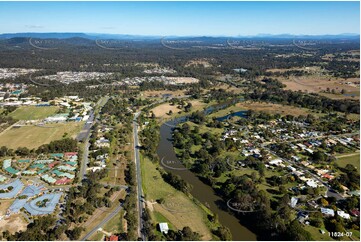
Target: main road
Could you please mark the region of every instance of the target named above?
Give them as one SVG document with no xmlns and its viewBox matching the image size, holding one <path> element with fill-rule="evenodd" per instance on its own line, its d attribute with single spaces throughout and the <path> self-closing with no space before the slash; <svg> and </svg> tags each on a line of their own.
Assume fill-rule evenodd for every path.
<svg viewBox="0 0 361 242">
<path fill-rule="evenodd" d="M 138 215 L 139 226 L 138 227 L 138 236 L 144 241 L 146 240 L 146 236 L 143 232 L 143 219 L 142 217 L 145 204 L 143 203 L 144 199 L 143 200 L 142 181 L 141 174 L 140 159 L 139 148 L 140 146 L 138 136 L 138 129 L 139 125 L 138 124 L 137 119 L 141 113 L 141 110 L 134 114 L 133 124 L 133 128 L 134 150 L 134 160 L 136 167 L 137 190 Z M 143 109 L 151 106 L 156 104 L 160 104 L 167 101 L 167 99 L 162 99 L 158 101 L 156 101 L 144 107 L 143 108 Z M 189 97 L 189 95 L 185 95 L 183 96 L 174 97 L 174 98 L 179 99 L 185 98 Z"/>
<path fill-rule="evenodd" d="M 143 226 L 143 220 L 142 216 L 144 207 L 142 196 L 143 197 L 142 185 L 141 174 L 140 160 L 139 149 L 140 143 L 139 145 L 138 132 L 138 127 L 137 118 L 139 117 L 140 113 L 141 112 L 138 112 L 134 114 L 133 125 L 134 153 L 136 169 L 137 187 L 137 193 L 138 213 L 138 219 L 139 223 L 138 230 L 138 236 L 144 241 L 146 238 L 142 230 Z"/>
</svg>

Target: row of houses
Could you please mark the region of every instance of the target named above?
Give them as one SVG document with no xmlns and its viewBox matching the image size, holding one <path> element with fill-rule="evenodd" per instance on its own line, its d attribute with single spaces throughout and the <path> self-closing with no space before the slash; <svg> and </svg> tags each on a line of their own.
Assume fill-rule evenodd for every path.
<svg viewBox="0 0 361 242">
<path fill-rule="evenodd" d="M 21 159 L 13 161 L 9 159 L 3 161 L 3 171 L 12 175 L 32 177 L 30 176 L 37 176 L 47 183 L 51 185 L 62 185 L 71 183 L 74 180 L 76 172 L 78 168 L 78 157 L 77 152 L 67 152 L 65 153 L 58 153 L 46 155 L 43 155 L 42 159 L 36 159 L 32 161 L 31 159 Z M 15 163 L 21 163 L 26 164 L 22 170 L 18 170 L 10 166 Z"/>
</svg>

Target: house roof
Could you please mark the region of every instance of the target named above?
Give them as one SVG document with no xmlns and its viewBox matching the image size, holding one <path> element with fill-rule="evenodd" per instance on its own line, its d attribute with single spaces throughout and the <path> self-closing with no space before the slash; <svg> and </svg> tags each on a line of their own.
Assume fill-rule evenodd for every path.
<svg viewBox="0 0 361 242">
<path fill-rule="evenodd" d="M 160 230 L 163 234 L 163 232 L 166 233 L 168 232 L 169 228 L 168 229 L 168 224 L 166 223 L 159 223 Z"/>
<path fill-rule="evenodd" d="M 333 209 L 330 209 L 321 207 L 321 213 L 328 215 L 334 216 L 334 214 L 335 214 Z"/>
<path fill-rule="evenodd" d="M 110 235 L 112 236 L 106 237 L 106 241 L 118 241 L 119 240 L 118 236 L 114 235 Z"/>
<path fill-rule="evenodd" d="M 21 207 L 22 209 L 25 204 L 26 204 L 27 198 L 25 199 L 16 199 L 9 208 L 10 212 L 16 213 L 20 211 Z"/>
<path fill-rule="evenodd" d="M 12 187 L 14 188 L 10 191 L 5 193 L 0 193 L 0 198 L 12 198 L 16 196 L 22 189 L 24 185 L 20 180 L 21 179 L 17 179 L 9 183 L 0 185 L 0 190 L 4 190 L 9 188 L 7 187 Z"/>
<path fill-rule="evenodd" d="M 49 214 L 53 212 L 56 206 L 59 201 L 62 194 L 63 193 L 55 193 L 51 194 L 45 194 L 25 204 L 24 207 L 31 215 L 36 215 Z M 49 200 L 44 207 L 41 207 L 37 206 L 37 202 L 45 200 L 46 199 L 48 199 Z"/>
</svg>

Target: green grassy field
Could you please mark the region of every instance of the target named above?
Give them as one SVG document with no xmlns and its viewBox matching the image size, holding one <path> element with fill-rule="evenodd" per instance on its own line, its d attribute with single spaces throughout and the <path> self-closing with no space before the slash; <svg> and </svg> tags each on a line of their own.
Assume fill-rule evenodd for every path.
<svg viewBox="0 0 361 242">
<path fill-rule="evenodd" d="M 93 241 L 102 241 L 105 235 L 103 232 L 97 231 L 98 232 L 94 233 L 94 235 L 90 237 L 90 240 Z"/>
<path fill-rule="evenodd" d="M 59 109 L 59 107 L 53 106 L 45 107 L 27 106 L 23 106 L 18 108 L 17 109 L 8 115 L 12 117 L 13 118 L 19 120 L 31 120 L 42 119 L 52 115 L 56 113 Z"/>
<path fill-rule="evenodd" d="M 186 226 L 189 226 L 192 230 L 201 234 L 203 240 L 212 240 L 212 235 L 210 230 L 207 226 L 206 217 L 207 215 L 205 211 L 198 206 L 188 197 L 183 193 L 175 189 L 163 180 L 160 173 L 156 168 L 157 166 L 147 159 L 142 157 L 141 161 L 142 179 L 143 190 L 147 201 L 148 201 L 148 206 L 152 216 L 153 221 L 157 223 L 162 222 L 169 222 L 170 228 L 181 229 Z M 156 200 L 163 198 L 165 203 L 161 204 L 157 203 Z"/>
<path fill-rule="evenodd" d="M 0 134 L 0 146 L 6 146 L 9 148 L 15 149 L 19 147 L 26 147 L 30 149 L 39 147 L 40 145 L 49 143 L 54 140 L 58 140 L 63 138 L 64 133 L 68 133 L 66 137 L 70 137 L 75 138 L 82 128 L 85 122 L 68 122 L 66 123 L 47 124 L 41 127 L 29 125 L 30 126 L 23 126 L 19 128 L 12 128 L 5 131 Z"/>
<path fill-rule="evenodd" d="M 124 215 L 124 210 L 120 210 L 122 211 L 119 213 L 106 223 L 103 227 L 104 230 L 113 234 L 118 233 L 124 232 L 123 231 L 123 226 L 122 219 Z"/>
<path fill-rule="evenodd" d="M 348 164 L 350 164 L 354 165 L 360 172 L 360 153 L 355 153 L 354 155 L 346 156 L 342 155 L 339 159 L 338 157 L 336 162 L 340 167 L 344 167 Z"/>
<path fill-rule="evenodd" d="M 311 226 L 304 226 L 304 229 L 309 232 L 311 233 L 313 239 L 317 241 L 331 241 L 335 240 L 333 238 L 329 236 L 328 231 L 326 229 L 322 229 L 325 231 L 325 234 L 322 234 L 318 228 Z"/>
</svg>

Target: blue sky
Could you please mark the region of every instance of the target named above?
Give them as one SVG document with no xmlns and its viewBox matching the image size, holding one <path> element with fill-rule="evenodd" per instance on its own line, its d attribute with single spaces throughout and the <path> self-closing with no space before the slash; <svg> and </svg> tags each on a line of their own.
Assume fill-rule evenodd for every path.
<svg viewBox="0 0 361 242">
<path fill-rule="evenodd" d="M 74 32 L 128 34 L 155 35 L 210 35 L 214 36 L 223 35 L 233 36 L 242 35 L 255 35 L 260 33 L 277 34 L 287 33 L 292 34 L 309 34 L 313 35 L 322 34 L 360 33 L 360 2 L 0 2 L 0 33 L 33 32 Z"/>
</svg>

